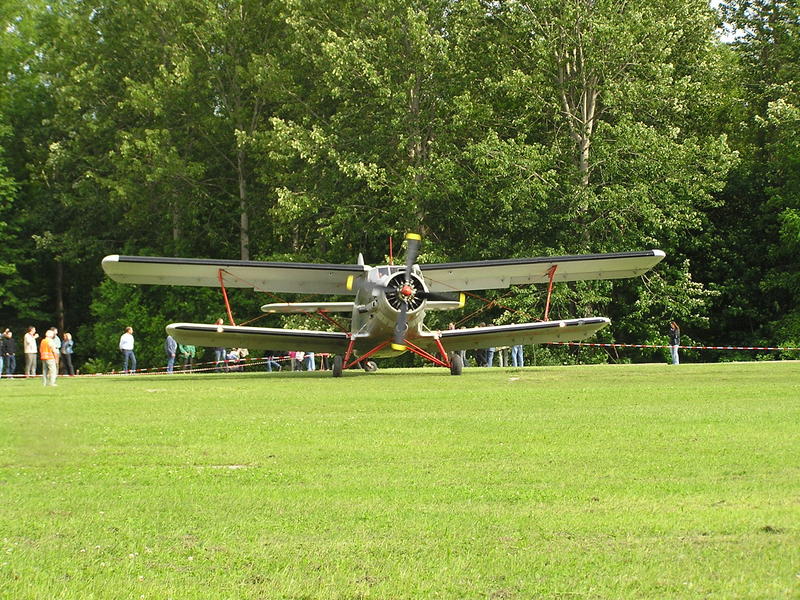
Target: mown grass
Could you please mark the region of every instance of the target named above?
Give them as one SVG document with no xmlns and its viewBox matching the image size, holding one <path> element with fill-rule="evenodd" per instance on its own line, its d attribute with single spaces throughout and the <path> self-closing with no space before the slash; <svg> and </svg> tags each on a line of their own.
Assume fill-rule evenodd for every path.
<svg viewBox="0 0 800 600">
<path fill-rule="evenodd" d="M 286 599 L 423 598 L 800 598 L 800 366 L 799 362 L 701 365 L 632 365 L 512 369 L 467 369 L 460 379 L 434 369 L 380 371 L 376 375 L 258 374 L 148 376 L 60 380 L 59 388 L 43 388 L 39 381 L 1 381 L 0 460 L 0 598 L 282 598 Z"/>
</svg>

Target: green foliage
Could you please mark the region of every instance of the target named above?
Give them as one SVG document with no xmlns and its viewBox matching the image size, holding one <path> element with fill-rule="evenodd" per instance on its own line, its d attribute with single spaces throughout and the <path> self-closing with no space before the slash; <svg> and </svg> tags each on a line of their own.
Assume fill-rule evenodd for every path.
<svg viewBox="0 0 800 600">
<path fill-rule="evenodd" d="M 81 375 L 107 374 L 119 369 L 118 368 L 117 364 L 98 358 L 90 358 L 79 367 L 79 371 Z"/>
</svg>

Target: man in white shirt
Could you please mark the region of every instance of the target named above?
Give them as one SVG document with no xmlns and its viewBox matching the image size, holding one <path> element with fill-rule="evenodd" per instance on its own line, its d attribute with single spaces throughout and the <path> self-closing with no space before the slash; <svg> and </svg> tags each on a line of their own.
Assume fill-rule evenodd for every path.
<svg viewBox="0 0 800 600">
<path fill-rule="evenodd" d="M 121 335 L 119 343 L 119 348 L 123 355 L 123 372 L 126 374 L 136 371 L 136 358 L 134 352 L 134 344 L 133 327 L 126 327 L 125 332 Z M 129 362 L 131 368 L 129 369 Z"/>
<path fill-rule="evenodd" d="M 35 376 L 37 367 L 37 340 L 39 336 L 36 332 L 36 328 L 30 325 L 23 339 L 23 347 L 25 358 L 25 377 Z"/>
</svg>

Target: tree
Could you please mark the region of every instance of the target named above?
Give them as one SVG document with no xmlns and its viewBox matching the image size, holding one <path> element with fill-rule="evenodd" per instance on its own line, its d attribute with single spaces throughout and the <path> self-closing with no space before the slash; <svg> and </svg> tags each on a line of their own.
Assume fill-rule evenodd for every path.
<svg viewBox="0 0 800 600">
<path fill-rule="evenodd" d="M 717 259 L 710 261 L 707 277 L 716 279 L 721 293 L 716 311 L 719 321 L 718 329 L 731 341 L 748 344 L 795 345 L 800 341 L 800 270 L 797 259 L 798 239 L 797 217 L 800 206 L 799 152 L 800 134 L 798 83 L 800 79 L 800 9 L 795 2 L 765 2 L 757 1 L 723 3 L 723 13 L 729 28 L 737 33 L 730 43 L 738 61 L 730 81 L 739 98 L 738 110 L 725 119 L 730 125 L 730 138 L 743 159 L 732 173 L 723 195 L 724 205 L 709 213 L 714 226 Z"/>
</svg>

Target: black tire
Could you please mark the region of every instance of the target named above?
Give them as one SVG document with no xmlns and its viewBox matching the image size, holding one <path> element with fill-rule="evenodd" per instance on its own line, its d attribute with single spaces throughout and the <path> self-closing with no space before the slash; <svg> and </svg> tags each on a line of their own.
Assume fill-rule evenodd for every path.
<svg viewBox="0 0 800 600">
<path fill-rule="evenodd" d="M 451 354 L 450 357 L 450 365 L 451 375 L 461 375 L 463 368 L 463 362 L 461 356 L 458 354 Z"/>
<path fill-rule="evenodd" d="M 373 361 L 364 361 L 362 364 L 364 371 L 368 373 L 372 373 L 377 371 L 378 369 L 378 364 Z"/>
<path fill-rule="evenodd" d="M 341 355 L 334 355 L 332 362 L 332 373 L 333 377 L 341 377 L 343 370 L 343 359 Z"/>
</svg>

